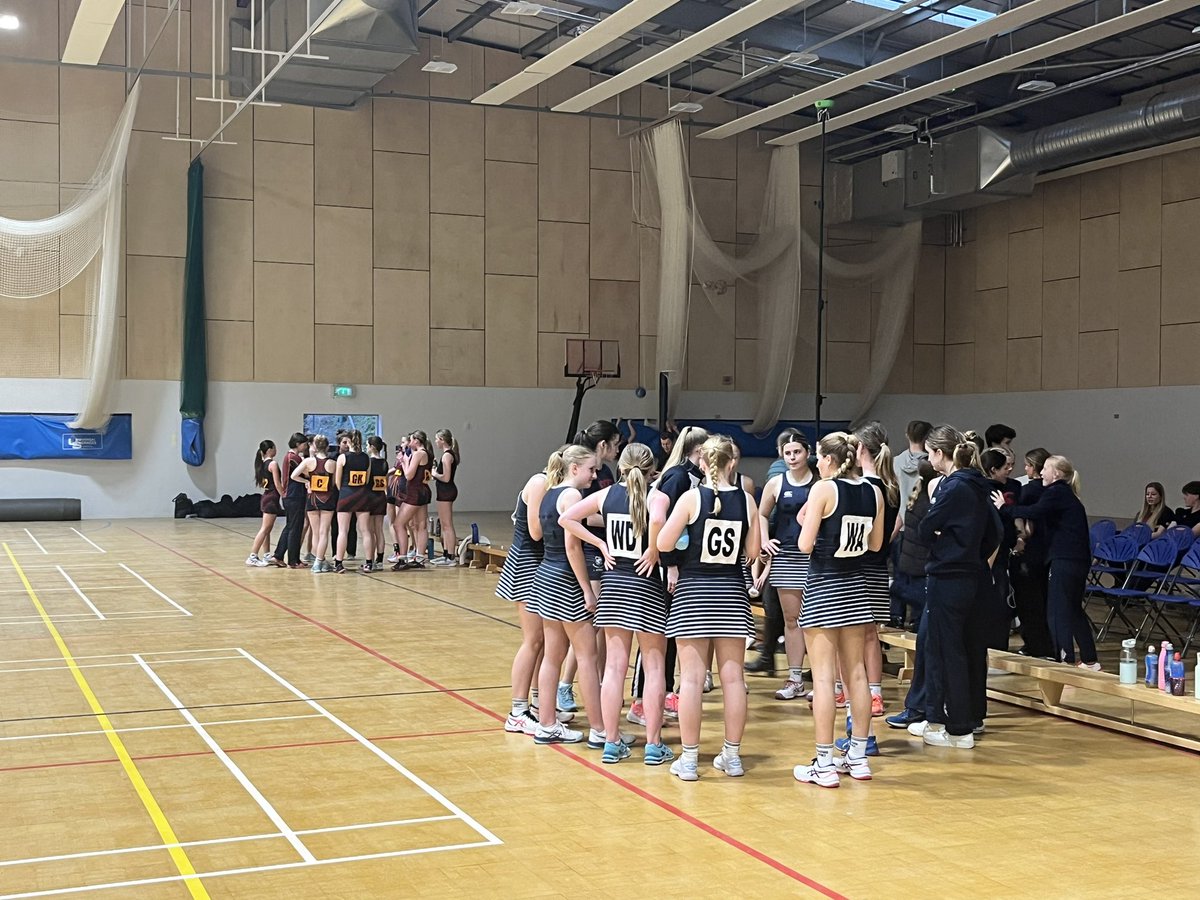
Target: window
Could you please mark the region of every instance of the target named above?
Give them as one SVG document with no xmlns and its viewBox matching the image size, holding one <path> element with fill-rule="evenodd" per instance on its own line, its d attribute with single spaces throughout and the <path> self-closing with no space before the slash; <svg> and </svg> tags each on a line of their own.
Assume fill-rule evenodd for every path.
<svg viewBox="0 0 1200 900">
<path fill-rule="evenodd" d="M 336 435 L 338 430 L 361 430 L 364 443 L 372 436 L 381 435 L 381 416 L 373 414 L 328 414 L 308 413 L 303 416 L 303 433 L 313 435 L 321 434 L 326 436 L 332 446 L 336 446 Z"/>
<path fill-rule="evenodd" d="M 959 5 L 931 17 L 933 21 L 959 28 L 965 28 L 971 25 L 990 20 L 995 17 L 994 13 L 964 5 Z M 887 10 L 894 10 L 903 5 L 901 0 L 854 0 L 857 2 Z M 930 0 L 927 4 L 907 10 L 903 15 L 910 15 L 928 7 L 933 4 L 934 0 Z"/>
</svg>

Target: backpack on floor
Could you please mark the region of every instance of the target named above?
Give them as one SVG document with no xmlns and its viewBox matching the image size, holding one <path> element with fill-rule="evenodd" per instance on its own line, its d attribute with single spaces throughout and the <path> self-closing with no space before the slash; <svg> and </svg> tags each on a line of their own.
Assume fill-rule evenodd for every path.
<svg viewBox="0 0 1200 900">
<path fill-rule="evenodd" d="M 178 519 L 188 517 L 194 515 L 193 509 L 194 505 L 185 493 L 180 493 L 173 499 L 174 507 L 174 518 Z"/>
</svg>

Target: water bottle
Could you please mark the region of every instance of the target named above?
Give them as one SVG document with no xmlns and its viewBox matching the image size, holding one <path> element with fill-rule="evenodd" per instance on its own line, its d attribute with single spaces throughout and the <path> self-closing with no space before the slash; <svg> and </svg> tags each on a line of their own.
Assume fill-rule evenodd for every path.
<svg viewBox="0 0 1200 900">
<path fill-rule="evenodd" d="M 688 548 L 690 541 L 690 537 L 688 531 L 685 529 L 681 534 L 676 544 L 676 550 L 683 551 Z"/>
<path fill-rule="evenodd" d="M 1184 665 L 1179 652 L 1174 652 L 1170 668 L 1170 678 L 1171 694 L 1175 696 L 1184 696 L 1185 690 L 1185 678 Z"/>
<path fill-rule="evenodd" d="M 473 522 L 470 527 L 471 527 L 471 544 L 479 544 L 479 531 L 478 524 Z"/>
<path fill-rule="evenodd" d="M 1158 675 L 1157 686 L 1160 691 L 1168 692 L 1167 680 L 1169 665 L 1171 658 L 1170 654 L 1173 648 L 1169 641 L 1164 641 L 1160 646 L 1160 650 L 1158 664 Z"/>
<path fill-rule="evenodd" d="M 1157 683 L 1158 653 L 1154 644 L 1149 644 L 1147 648 L 1147 654 L 1145 658 L 1145 685 L 1149 687 L 1155 687 Z"/>
<path fill-rule="evenodd" d="M 1119 663 L 1119 680 L 1121 684 L 1133 685 L 1137 682 L 1135 646 L 1137 641 L 1133 638 L 1122 640 L 1122 648 Z"/>
</svg>

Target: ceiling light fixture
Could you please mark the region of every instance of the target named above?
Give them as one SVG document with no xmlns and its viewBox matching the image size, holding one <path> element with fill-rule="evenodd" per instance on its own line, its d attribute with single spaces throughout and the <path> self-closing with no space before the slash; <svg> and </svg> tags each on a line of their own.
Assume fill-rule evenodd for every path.
<svg viewBox="0 0 1200 900">
<path fill-rule="evenodd" d="M 883 131 L 887 133 L 902 135 L 908 135 L 916 133 L 918 130 L 917 126 L 906 123 L 898 123 L 884 127 Z"/>
<path fill-rule="evenodd" d="M 422 71 L 440 74 L 451 74 L 457 71 L 457 64 L 435 57 L 422 66 Z"/>
<path fill-rule="evenodd" d="M 697 113 L 703 110 L 703 105 L 695 102 L 678 102 L 669 107 L 668 112 L 674 114 L 692 114 Z"/>
<path fill-rule="evenodd" d="M 1057 87 L 1056 83 L 1045 79 L 1034 79 L 1019 83 L 1016 90 L 1034 93 L 1043 93 L 1052 90 Z"/>
<path fill-rule="evenodd" d="M 509 2 L 501 9 L 501 14 L 516 16 L 537 16 L 542 12 L 544 7 L 540 4 L 529 2 L 525 0 L 513 0 Z"/>
<path fill-rule="evenodd" d="M 20 21 L 16 15 L 8 14 L 0 15 L 0 29 L 7 30 L 17 30 L 20 25 Z"/>
<path fill-rule="evenodd" d="M 787 54 L 778 60 L 779 65 L 786 65 L 801 66 L 812 65 L 819 61 L 818 54 L 798 51 Z"/>
</svg>

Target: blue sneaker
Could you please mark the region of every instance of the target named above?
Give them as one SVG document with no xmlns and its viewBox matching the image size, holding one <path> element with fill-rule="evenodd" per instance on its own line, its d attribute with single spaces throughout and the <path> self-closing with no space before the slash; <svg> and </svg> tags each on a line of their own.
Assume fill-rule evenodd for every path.
<svg viewBox="0 0 1200 900">
<path fill-rule="evenodd" d="M 872 734 L 868 739 L 866 751 L 866 756 L 879 756 L 880 753 L 876 737 Z M 844 754 L 847 753 L 850 747 L 850 737 L 839 739 L 835 741 L 835 747 Z"/>
<path fill-rule="evenodd" d="M 885 718 L 885 722 L 889 727 L 897 729 L 905 729 L 910 725 L 916 722 L 924 721 L 926 717 L 923 712 L 918 712 L 907 708 L 901 712 Z"/>
<path fill-rule="evenodd" d="M 587 745 L 589 749 L 598 750 L 603 750 L 609 743 L 605 732 L 593 728 L 589 730 L 587 741 Z M 632 746 L 635 742 L 635 737 L 621 733 L 618 736 L 618 741 L 628 747 Z"/>
<path fill-rule="evenodd" d="M 846 721 L 846 735 L 848 739 L 852 734 L 852 716 L 848 708 L 847 710 Z"/>
<path fill-rule="evenodd" d="M 606 764 L 615 764 L 631 755 L 629 747 L 622 741 L 616 742 L 605 742 L 603 750 L 602 762 Z"/>
<path fill-rule="evenodd" d="M 663 763 L 674 760 L 674 752 L 664 743 L 649 744 L 645 747 L 644 754 L 644 764 L 648 766 L 657 766 Z"/>
<path fill-rule="evenodd" d="M 560 684 L 557 689 L 556 706 L 558 712 L 577 712 L 577 707 L 571 684 Z"/>
</svg>

